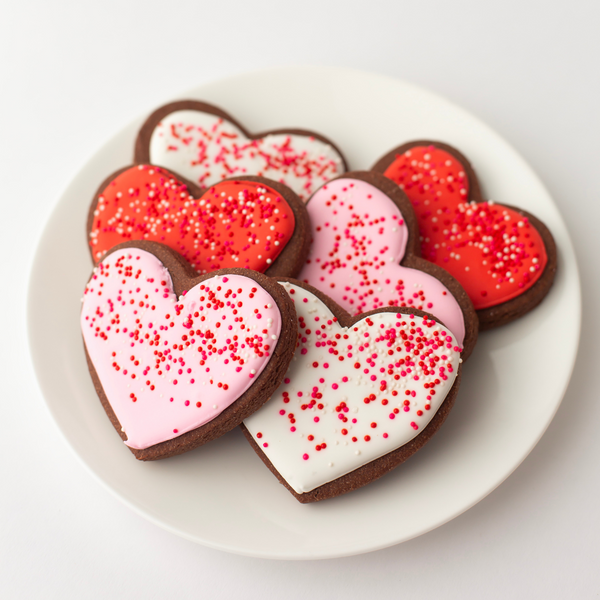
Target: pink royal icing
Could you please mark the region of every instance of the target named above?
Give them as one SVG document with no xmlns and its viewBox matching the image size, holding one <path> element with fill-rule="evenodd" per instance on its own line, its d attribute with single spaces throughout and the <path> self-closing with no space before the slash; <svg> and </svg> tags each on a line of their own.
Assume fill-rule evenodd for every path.
<svg viewBox="0 0 600 600">
<path fill-rule="evenodd" d="M 316 192 L 307 204 L 312 227 L 312 243 L 309 257 L 298 278 L 323 291 L 351 314 L 355 315 L 386 306 L 405 306 L 429 312 L 442 321 L 454 334 L 459 344 L 463 344 L 465 333 L 464 317 L 460 306 L 452 294 L 439 280 L 424 272 L 399 265 L 404 256 L 408 239 L 408 230 L 400 210 L 391 199 L 376 187 L 359 179 L 341 178 L 328 183 Z"/>
<path fill-rule="evenodd" d="M 287 282 L 282 284 L 294 301 L 299 327 L 299 343 L 283 383 L 264 406 L 243 422 L 258 445 L 285 480 L 298 493 L 305 493 L 336 479 L 404 445 L 424 430 L 442 404 L 455 381 L 461 359 L 456 341 L 443 326 L 431 319 L 391 312 L 378 313 L 360 320 L 351 327 L 341 327 L 332 313 L 320 299 L 303 288 Z"/>
<path fill-rule="evenodd" d="M 81 315 L 81 325 L 86 348 L 106 395 L 127 437 L 126 445 L 136 449 L 142 449 L 173 438 L 203 425 L 213 419 L 234 402 L 250 387 L 268 363 L 281 331 L 281 315 L 273 298 L 255 280 L 239 275 L 214 276 L 194 286 L 178 299 L 175 294 L 169 272 L 158 258 L 148 252 L 129 248 L 110 253 L 96 268 L 85 290 Z"/>
</svg>

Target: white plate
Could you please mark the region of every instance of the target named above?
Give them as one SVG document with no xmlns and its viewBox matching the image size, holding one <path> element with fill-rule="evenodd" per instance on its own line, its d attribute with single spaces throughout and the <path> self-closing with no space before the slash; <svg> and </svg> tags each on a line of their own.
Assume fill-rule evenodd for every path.
<svg viewBox="0 0 600 600">
<path fill-rule="evenodd" d="M 502 138 L 473 116 L 436 95 L 397 80 L 369 73 L 322 67 L 276 69 L 234 77 L 198 87 L 183 95 L 222 105 L 252 131 L 289 126 L 314 129 L 332 138 L 344 150 L 352 169 L 367 169 L 380 155 L 404 141 L 417 138 L 440 139 L 454 144 L 473 160 L 489 198 L 525 208 L 543 219 L 555 236 L 559 252 L 559 272 L 554 288 L 540 307 L 514 324 L 483 334 L 473 355 L 465 366 L 462 386 L 454 409 L 443 428 L 423 450 L 386 477 L 352 494 L 313 505 L 300 505 L 273 477 L 237 430 L 189 454 L 147 465 L 136 461 L 114 431 L 97 398 L 85 362 L 78 322 L 81 294 L 91 269 L 84 231 L 89 202 L 100 182 L 113 170 L 130 163 L 135 135 L 144 116 L 121 131 L 92 157 L 60 198 L 39 243 L 31 274 L 28 313 L 30 349 L 39 384 L 52 415 L 70 445 L 97 478 L 128 505 L 158 525 L 191 540 L 226 551 L 261 557 L 305 559 L 352 555 L 393 545 L 427 532 L 467 510 L 498 486 L 532 450 L 555 414 L 568 383 L 576 355 L 580 326 L 580 286 L 574 253 L 565 225 L 548 193 L 527 164 Z"/>
</svg>

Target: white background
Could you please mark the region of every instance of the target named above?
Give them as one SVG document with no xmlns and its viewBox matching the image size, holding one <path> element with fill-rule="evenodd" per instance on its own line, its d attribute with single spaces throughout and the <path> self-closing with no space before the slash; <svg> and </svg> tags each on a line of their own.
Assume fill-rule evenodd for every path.
<svg viewBox="0 0 600 600">
<path fill-rule="evenodd" d="M 600 596 L 599 450 L 600 404 L 597 391 L 600 322 L 594 313 L 600 307 L 598 144 L 600 130 L 599 5 L 592 1 L 416 1 L 384 0 L 334 2 L 305 0 L 294 5 L 280 1 L 195 2 L 37 1 L 17 3 L 0 0 L 0 133 L 2 297 L 0 448 L 0 598 L 286 598 L 368 598 L 378 596 L 418 598 L 592 598 Z M 579 356 L 570 387 L 554 421 L 534 451 L 504 484 L 464 515 L 426 535 L 390 549 L 351 558 L 314 562 L 277 562 L 227 555 L 172 536 L 131 512 L 93 479 L 62 439 L 39 394 L 28 358 L 24 323 L 27 274 L 37 240 L 58 196 L 79 168 L 108 137 L 132 119 L 196 84 L 254 69 L 287 64 L 321 64 L 354 67 L 399 77 L 438 92 L 479 116 L 513 144 L 543 179 L 565 218 L 574 242 L 582 277 L 584 319 Z"/>
</svg>

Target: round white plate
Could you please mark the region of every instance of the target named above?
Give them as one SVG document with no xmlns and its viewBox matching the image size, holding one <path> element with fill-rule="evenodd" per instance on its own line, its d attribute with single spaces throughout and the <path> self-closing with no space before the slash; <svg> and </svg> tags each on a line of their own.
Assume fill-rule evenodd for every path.
<svg viewBox="0 0 600 600">
<path fill-rule="evenodd" d="M 423 534 L 464 512 L 497 487 L 532 450 L 555 414 L 568 383 L 576 355 L 580 326 L 580 287 L 575 257 L 564 222 L 541 182 L 515 150 L 482 122 L 444 99 L 402 81 L 364 72 L 322 67 L 275 69 L 234 77 L 195 88 L 185 95 L 221 105 L 252 131 L 290 126 L 319 130 L 343 148 L 352 169 L 366 169 L 382 154 L 402 142 L 417 138 L 441 139 L 459 147 L 474 163 L 489 198 L 529 210 L 541 218 L 553 232 L 559 251 L 559 272 L 553 288 L 541 306 L 510 326 L 482 334 L 475 352 L 465 366 L 463 381 L 456 405 L 443 428 L 425 448 L 389 475 L 351 494 L 313 505 L 300 505 L 277 481 L 247 444 L 239 430 L 186 455 L 153 463 L 139 463 L 116 435 L 97 398 L 86 365 L 79 327 L 80 298 L 92 267 L 84 233 L 88 206 L 97 187 L 110 172 L 130 163 L 135 135 L 145 115 L 118 133 L 83 167 L 59 200 L 41 238 L 31 272 L 28 313 L 30 349 L 39 384 L 52 415 L 70 445 L 97 478 L 128 505 L 158 525 L 184 537 L 221 550 L 260 557 L 301 559 L 345 556 L 383 548 Z"/>
</svg>

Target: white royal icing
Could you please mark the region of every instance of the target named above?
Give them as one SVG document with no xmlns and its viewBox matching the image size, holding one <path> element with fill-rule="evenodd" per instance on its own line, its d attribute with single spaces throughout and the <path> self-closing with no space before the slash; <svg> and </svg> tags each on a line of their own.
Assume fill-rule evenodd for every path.
<svg viewBox="0 0 600 600">
<path fill-rule="evenodd" d="M 283 183 L 295 191 L 301 198 L 306 199 L 325 182 L 343 172 L 343 162 L 338 152 L 331 146 L 311 136 L 292 134 L 271 134 L 255 140 L 248 139 L 241 130 L 232 123 L 215 115 L 194 110 L 181 110 L 170 113 L 156 127 L 152 133 L 150 143 L 150 163 L 170 169 L 202 187 L 207 187 L 225 178 L 247 175 L 260 175 Z"/>
<path fill-rule="evenodd" d="M 460 353 L 454 350 L 456 339 L 447 329 L 435 321 L 416 316 L 385 312 L 366 317 L 349 328 L 341 327 L 329 309 L 316 296 L 296 285 L 281 282 L 294 301 L 299 323 L 299 344 L 283 383 L 261 409 L 244 421 L 245 426 L 279 473 L 297 493 L 305 493 L 336 479 L 406 444 L 427 426 L 443 402 L 455 380 L 460 362 Z"/>
</svg>

